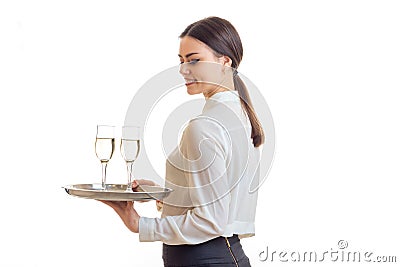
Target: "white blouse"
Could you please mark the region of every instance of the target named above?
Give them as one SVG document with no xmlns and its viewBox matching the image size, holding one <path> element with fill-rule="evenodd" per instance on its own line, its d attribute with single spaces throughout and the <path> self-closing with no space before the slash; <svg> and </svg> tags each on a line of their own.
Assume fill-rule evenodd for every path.
<svg viewBox="0 0 400 267">
<path fill-rule="evenodd" d="M 174 245 L 181 244 L 198 244 L 220 236 L 228 237 L 237 234 L 241 237 L 253 236 L 255 232 L 254 224 L 257 199 L 257 192 L 256 188 L 259 182 L 259 149 L 254 147 L 251 137 L 251 125 L 241 106 L 240 99 L 236 91 L 223 91 L 215 94 L 207 99 L 201 115 L 197 116 L 189 122 L 182 135 L 180 145 L 168 157 L 166 164 L 166 182 L 165 186 L 174 190 L 164 201 L 163 210 L 161 218 L 153 218 L 141 217 L 139 221 L 139 241 L 161 241 L 166 244 Z"/>
</svg>

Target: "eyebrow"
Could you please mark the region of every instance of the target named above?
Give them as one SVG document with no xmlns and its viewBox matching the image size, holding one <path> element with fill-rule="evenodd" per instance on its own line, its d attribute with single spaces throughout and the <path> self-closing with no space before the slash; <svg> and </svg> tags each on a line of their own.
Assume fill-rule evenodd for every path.
<svg viewBox="0 0 400 267">
<path fill-rule="evenodd" d="M 184 56 L 187 58 L 193 55 L 198 54 L 200 53 L 194 52 L 193 53 L 189 53 Z M 179 53 L 178 56 L 182 58 L 182 57 Z"/>
</svg>

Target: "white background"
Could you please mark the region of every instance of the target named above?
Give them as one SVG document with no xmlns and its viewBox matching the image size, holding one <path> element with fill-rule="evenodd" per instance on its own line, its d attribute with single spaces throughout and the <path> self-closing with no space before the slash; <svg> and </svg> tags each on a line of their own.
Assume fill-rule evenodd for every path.
<svg viewBox="0 0 400 267">
<path fill-rule="evenodd" d="M 378 255 L 396 255 L 399 262 L 400 220 L 398 214 L 400 166 L 399 90 L 400 86 L 400 5 L 398 1 L 270 1 L 261 4 L 248 1 L 87 1 L 4 1 L 0 1 L 0 112 L 1 120 L 0 141 L 1 187 L 0 266 L 161 266 L 161 243 L 139 243 L 137 235 L 129 232 L 110 208 L 95 201 L 73 198 L 60 187 L 67 184 L 99 181 L 100 165 L 94 153 L 95 126 L 99 123 L 122 124 L 128 106 L 136 90 L 155 74 L 178 63 L 178 36 L 188 24 L 210 15 L 216 15 L 230 20 L 240 33 L 246 51 L 239 70 L 254 82 L 263 93 L 274 117 L 277 141 L 275 160 L 267 180 L 260 190 L 256 226 L 256 236 L 241 243 L 254 266 L 287 266 L 277 260 L 260 262 L 257 255 L 268 246 L 271 251 L 335 251 L 340 238 L 349 242 L 349 251 L 371 251 Z M 109 165 L 109 180 L 113 182 L 125 181 L 125 168 L 117 153 Z M 152 203 L 136 205 L 142 216 L 158 216 Z M 327 260 L 325 265 L 340 265 Z M 306 264 L 293 263 L 294 266 L 310 266 Z"/>
</svg>

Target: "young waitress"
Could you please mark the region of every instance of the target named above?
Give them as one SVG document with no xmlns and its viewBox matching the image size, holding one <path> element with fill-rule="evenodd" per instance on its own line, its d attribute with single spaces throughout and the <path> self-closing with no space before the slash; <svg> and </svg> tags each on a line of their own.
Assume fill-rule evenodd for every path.
<svg viewBox="0 0 400 267">
<path fill-rule="evenodd" d="M 254 225 L 257 199 L 257 193 L 251 190 L 253 183 L 258 184 L 259 147 L 264 141 L 264 133 L 251 103 L 247 89 L 237 72 L 243 53 L 242 43 L 236 29 L 226 20 L 216 17 L 207 17 L 188 26 L 180 36 L 179 58 L 181 63 L 180 74 L 184 77 L 188 94 L 203 94 L 206 102 L 201 114 L 190 121 L 183 132 L 179 146 L 168 157 L 166 164 L 166 186 L 174 190 L 164 201 L 161 218 L 152 218 L 140 217 L 134 208 L 133 202 L 101 201 L 113 208 L 132 232 L 139 233 L 140 242 L 163 241 L 163 254 L 164 266 L 250 266 L 249 260 L 242 249 L 240 238 L 252 236 L 256 233 Z M 151 181 L 139 180 L 132 183 L 133 189 L 142 184 L 152 184 Z"/>
</svg>

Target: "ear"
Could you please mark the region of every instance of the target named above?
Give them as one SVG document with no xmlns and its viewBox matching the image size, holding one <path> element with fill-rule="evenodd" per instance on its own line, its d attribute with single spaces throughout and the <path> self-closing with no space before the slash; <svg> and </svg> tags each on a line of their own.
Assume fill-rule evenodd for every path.
<svg viewBox="0 0 400 267">
<path fill-rule="evenodd" d="M 219 59 L 220 63 L 225 66 L 231 67 L 232 63 L 232 61 L 230 57 L 226 56 L 221 56 Z"/>
<path fill-rule="evenodd" d="M 224 66 L 228 66 L 231 67 L 232 63 L 232 62 L 231 58 L 227 56 L 223 56 L 223 58 Z"/>
</svg>

